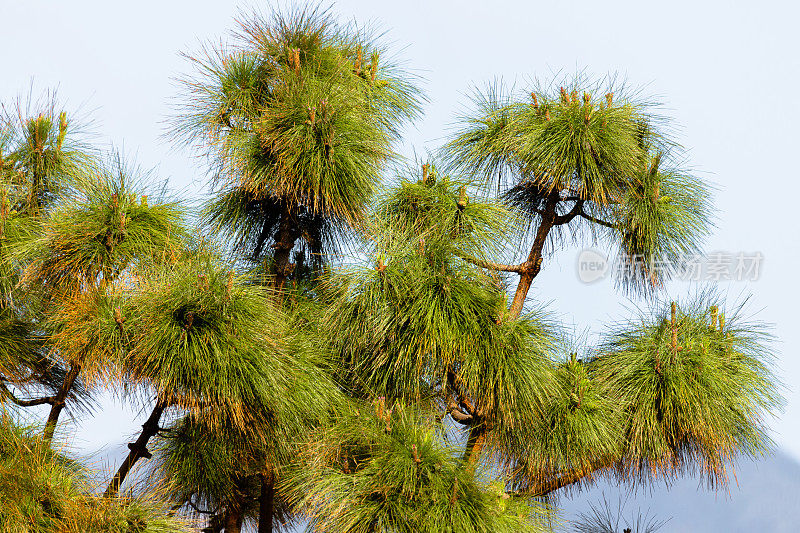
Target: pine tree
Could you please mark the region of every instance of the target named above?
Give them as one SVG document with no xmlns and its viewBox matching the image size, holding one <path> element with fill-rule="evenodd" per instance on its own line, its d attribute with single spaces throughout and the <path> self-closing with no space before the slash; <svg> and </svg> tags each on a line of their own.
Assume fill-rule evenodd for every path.
<svg viewBox="0 0 800 533">
<path fill-rule="evenodd" d="M 339 23 L 329 12 L 306 7 L 284 13 L 244 14 L 229 47 L 208 48 L 197 58 L 172 130 L 174 141 L 198 149 L 211 162 L 211 194 L 196 220 L 187 215 L 191 204 L 150 189 L 145 175 L 115 156 L 104 158 L 80 141 L 80 127 L 53 102 L 4 117 L 0 138 L 0 531 L 185 531 L 194 525 L 206 532 L 270 531 L 308 524 L 308 530 L 349 533 L 551 531 L 558 494 L 610 477 L 632 487 L 694 474 L 714 488 L 725 487 L 737 459 L 762 457 L 773 447 L 766 421 L 781 405 L 781 385 L 774 374 L 768 330 L 712 291 L 679 301 L 664 301 L 660 291 L 688 255 L 699 251 L 712 226 L 708 185 L 680 167 L 683 154 L 654 108 L 621 87 L 580 78 L 534 86 L 521 97 L 496 85 L 476 95 L 475 106 L 437 156 L 403 172 L 393 151 L 404 124 L 418 114 L 423 99 L 411 75 L 388 59 L 389 51 L 367 29 Z M 613 249 L 624 266 L 618 286 L 646 303 L 630 321 L 609 325 L 597 344 L 574 339 L 545 306 L 535 302 L 535 281 L 550 253 L 568 244 L 565 236 Z M 114 475 L 90 471 L 63 451 L 62 414 L 83 415 L 99 391 L 110 388 L 149 415 Z M 48 409 L 41 426 L 21 423 L 36 407 Z M 391 171 L 394 185 L 381 185 Z"/>
<path fill-rule="evenodd" d="M 280 291 L 298 264 L 291 262 L 293 250 L 301 262 L 319 267 L 325 254 L 336 252 L 348 229 L 358 226 L 386 165 L 394 156 L 392 146 L 404 121 L 415 116 L 419 109 L 418 93 L 409 75 L 389 62 L 383 47 L 364 29 L 340 24 L 327 12 L 316 9 L 298 9 L 284 14 L 277 10 L 268 16 L 253 14 L 243 17 L 232 47 L 209 50 L 193 61 L 199 74 L 184 81 L 187 94 L 174 128 L 175 139 L 196 146 L 213 161 L 215 194 L 205 209 L 205 221 L 234 245 L 239 254 L 255 261 L 269 261 L 267 271 Z"/>
<path fill-rule="evenodd" d="M 204 222 L 232 246 L 238 257 L 259 265 L 279 302 L 287 289 L 287 280 L 293 280 L 296 288 L 321 270 L 325 257 L 341 249 L 352 229 L 359 226 L 385 166 L 394 156 L 392 145 L 403 121 L 414 116 L 418 110 L 417 91 L 407 74 L 386 60 L 386 52 L 364 29 L 339 25 L 326 11 L 300 9 L 284 14 L 277 11 L 266 17 L 254 13 L 243 18 L 233 46 L 229 49 L 207 50 L 203 57 L 194 59 L 201 76 L 186 81 L 187 97 L 173 132 L 178 140 L 199 146 L 215 163 L 215 194 L 204 210 Z M 274 471 L 264 471 L 263 499 L 273 498 L 280 463 L 273 463 Z M 260 531 L 272 531 L 270 512 L 262 514 Z"/>
</svg>

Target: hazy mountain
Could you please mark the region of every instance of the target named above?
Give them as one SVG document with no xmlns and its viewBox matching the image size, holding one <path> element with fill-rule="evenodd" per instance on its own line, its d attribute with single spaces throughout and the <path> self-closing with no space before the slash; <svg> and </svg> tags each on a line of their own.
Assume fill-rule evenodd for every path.
<svg viewBox="0 0 800 533">
<path fill-rule="evenodd" d="M 609 483 L 600 483 L 590 490 L 559 500 L 566 520 L 573 519 L 581 513 L 590 513 L 590 503 L 596 507 L 603 506 L 604 496 L 615 516 L 623 502 L 623 517 L 629 520 L 639 512 L 663 519 L 672 518 L 658 533 L 685 532 L 749 532 L 792 533 L 800 531 L 800 463 L 779 451 L 772 457 L 756 462 L 743 462 L 736 468 L 736 480 L 731 480 L 729 491 L 716 493 L 708 490 L 695 479 L 681 479 L 668 488 L 662 485 L 632 495 Z M 572 530 L 568 524 L 563 531 Z"/>
</svg>

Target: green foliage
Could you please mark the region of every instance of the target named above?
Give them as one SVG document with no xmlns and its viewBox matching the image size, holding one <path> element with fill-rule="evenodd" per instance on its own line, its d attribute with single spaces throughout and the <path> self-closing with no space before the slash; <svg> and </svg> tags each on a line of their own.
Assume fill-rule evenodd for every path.
<svg viewBox="0 0 800 533">
<path fill-rule="evenodd" d="M 18 319 L 10 309 L 2 309 L 0 313 L 0 374 L 10 381 L 24 381 L 30 374 L 32 369 L 39 369 L 42 356 L 42 339 L 35 331 L 30 323 Z"/>
<path fill-rule="evenodd" d="M 320 416 L 330 408 L 325 393 L 333 397 L 335 391 L 314 361 L 314 354 L 287 350 L 291 337 L 266 288 L 248 283 L 212 255 L 201 254 L 197 257 L 182 257 L 180 261 L 152 273 L 135 288 L 123 309 L 128 346 L 123 364 L 124 370 L 130 379 L 151 384 L 164 400 L 199 413 L 230 420 L 235 426 L 245 429 L 248 424 L 258 424 L 260 416 L 279 416 L 283 422 L 302 420 L 304 414 L 318 406 L 315 416 Z"/>
<path fill-rule="evenodd" d="M 509 165 L 521 176 L 521 183 L 529 182 L 538 187 L 546 194 L 552 190 L 568 190 L 586 200 L 606 205 L 615 195 L 622 179 L 629 178 L 640 166 L 641 135 L 654 136 L 647 126 L 648 118 L 640 107 L 622 98 L 614 99 L 612 86 L 605 88 L 606 96 L 598 94 L 604 92 L 601 86 L 589 88 L 585 79 L 576 78 L 566 89 L 563 85 L 557 93 L 535 86 L 525 101 L 516 102 L 499 86 L 489 87 L 485 94 L 476 93 L 476 116 L 462 117 L 462 129 L 443 150 L 457 167 L 494 179 L 499 173 L 490 172 Z"/>
<path fill-rule="evenodd" d="M 621 281 L 632 286 L 654 287 L 660 283 L 659 271 L 669 271 L 700 252 L 700 242 L 709 232 L 708 214 L 710 210 L 707 189 L 699 180 L 674 168 L 661 168 L 662 156 L 658 154 L 651 158 L 650 163 L 638 174 L 636 183 L 628 188 L 621 202 L 612 206 L 609 218 L 618 221 L 611 239 L 619 244 L 621 257 L 628 268 Z"/>
<path fill-rule="evenodd" d="M 558 365 L 554 373 L 548 397 L 543 402 L 543 414 L 510 434 L 519 450 L 515 456 L 517 469 L 515 482 L 519 488 L 544 486 L 561 472 L 591 472 L 598 468 L 604 468 L 619 457 L 624 440 L 622 432 L 623 417 L 618 407 L 614 393 L 590 372 L 587 363 L 577 360 L 574 355 L 566 362 Z"/>
<path fill-rule="evenodd" d="M 283 14 L 277 11 L 269 17 L 254 15 L 243 18 L 234 48 L 206 51 L 202 58 L 193 59 L 200 76 L 185 81 L 190 103 L 182 110 L 175 129 L 176 137 L 190 144 L 198 144 L 216 162 L 218 195 L 205 209 L 206 222 L 237 245 L 254 243 L 255 258 L 262 252 L 264 243 L 282 238 L 276 234 L 281 216 L 294 218 L 293 238 L 304 237 L 311 255 L 331 251 L 346 228 L 358 224 L 378 182 L 385 162 L 394 157 L 390 144 L 398 137 L 400 124 L 418 113 L 418 92 L 405 72 L 385 60 L 385 49 L 359 28 L 339 25 L 328 13 L 312 9 Z"/>
<path fill-rule="evenodd" d="M 435 168 L 426 167 L 424 179 L 417 183 L 404 181 L 381 200 L 369 225 L 373 254 L 368 265 L 330 274 L 324 280 L 323 286 L 328 299 L 326 321 L 333 344 L 338 347 L 341 361 L 354 381 L 350 386 L 363 387 L 374 395 L 411 400 L 429 397 L 437 385 L 445 382 L 448 370 L 474 356 L 476 349 L 490 344 L 489 352 L 500 349 L 505 341 L 498 325 L 504 313 L 505 298 L 497 279 L 452 254 L 481 253 L 495 244 L 508 224 L 502 208 L 492 201 L 468 200 L 465 192 L 466 184 L 437 177 Z"/>
<path fill-rule="evenodd" d="M 477 425 L 486 429 L 488 433 L 485 439 L 489 456 L 493 455 L 512 473 L 516 471 L 519 461 L 534 458 L 530 443 L 548 437 L 540 431 L 532 435 L 532 430 L 541 430 L 542 421 L 556 389 L 553 359 L 561 341 L 559 329 L 548 321 L 543 311 L 528 314 L 518 320 L 489 324 L 482 338 L 476 339 L 472 348 L 453 369 L 455 376 L 451 385 L 460 399 L 467 398 L 472 402 L 471 409 L 479 418 Z"/>
<path fill-rule="evenodd" d="M 390 408 L 381 398 L 377 403 L 362 405 L 322 434 L 318 442 L 303 455 L 305 460 L 294 475 L 299 479 L 294 495 L 298 501 L 309 508 L 312 528 L 323 531 L 340 531 L 349 533 L 383 531 L 414 532 L 467 532 L 542 531 L 546 530 L 531 516 L 543 511 L 473 479 L 473 475 L 444 443 L 441 427 L 415 409 L 397 404 Z"/>
<path fill-rule="evenodd" d="M 49 358 L 63 365 L 75 360 L 81 365 L 83 381 L 90 385 L 105 385 L 113 382 L 118 374 L 120 361 L 125 349 L 125 338 L 115 319 L 119 315 L 123 300 L 120 288 L 112 287 L 109 291 L 92 288 L 59 301 L 53 305 L 54 309 L 47 313 L 45 325 L 48 329 L 45 345 L 49 352 Z"/>
<path fill-rule="evenodd" d="M 194 312 L 193 326 L 202 330 L 186 334 L 208 339 L 206 352 L 178 342 L 172 358 L 159 359 L 162 371 L 150 381 L 156 383 L 175 372 L 176 364 L 187 368 L 186 379 L 199 376 L 185 386 L 179 374 L 163 391 L 193 390 L 199 400 L 193 404 L 176 400 L 192 412 L 170 425 L 157 440 L 151 478 L 162 487 L 172 501 L 190 505 L 190 514 L 199 509 L 217 512 L 222 516 L 232 505 L 248 519 L 256 517 L 261 474 L 281 477 L 287 465 L 294 461 L 310 430 L 325 424 L 344 406 L 345 399 L 329 374 L 323 346 L 309 333 L 309 325 L 301 312 L 283 312 L 274 306 L 273 295 L 261 286 L 247 283 L 247 278 L 229 278 L 222 302 L 206 299 L 182 306 L 184 314 Z M 285 505 L 281 491 L 275 497 L 275 514 L 281 522 L 290 521 L 293 510 Z M 230 387 L 251 387 L 250 397 L 238 389 L 231 391 Z M 213 274 L 205 291 L 214 293 Z M 174 308 L 176 303 L 170 302 L 166 306 Z M 191 300 L 184 293 L 183 302 Z M 142 364 L 141 359 L 128 364 Z M 187 290 L 195 291 L 191 282 Z"/>
<path fill-rule="evenodd" d="M 257 442 L 233 426 L 218 424 L 212 427 L 191 415 L 178 420 L 165 431 L 156 444 L 156 464 L 152 467 L 154 480 L 162 485 L 165 493 L 171 501 L 182 503 L 191 502 L 190 512 L 198 513 L 195 509 L 211 512 L 221 509 L 230 502 L 252 502 L 260 487 L 257 474 L 264 469 L 263 453 Z M 245 512 L 250 513 L 258 509 L 256 505 L 246 503 Z"/>
<path fill-rule="evenodd" d="M 444 379 L 448 365 L 464 357 L 478 337 L 483 335 L 482 327 L 494 321 L 501 300 L 499 294 L 486 291 L 487 281 L 454 266 L 437 270 L 434 276 L 412 264 L 391 262 L 383 272 L 373 269 L 365 270 L 353 276 L 352 282 L 342 286 L 340 294 L 328 310 L 330 331 L 341 351 L 342 363 L 349 367 L 368 389 L 392 398 L 419 399 L 428 395 L 433 382 Z"/>
<path fill-rule="evenodd" d="M 137 188 L 136 179 L 118 158 L 114 158 L 107 167 L 85 176 L 83 183 L 73 188 L 69 195 L 53 202 L 48 211 L 36 217 L 13 213 L 4 223 L 2 258 L 16 285 L 8 297 L 17 299 L 15 307 L 32 331 L 36 331 L 43 349 L 34 375 L 51 374 L 74 363 L 81 366 L 83 378 L 88 385 L 107 383 L 113 376 L 124 344 L 114 317 L 121 303 L 120 286 L 133 281 L 143 266 L 148 267 L 174 255 L 183 236 L 182 212 L 177 204 L 154 197 L 150 202 Z"/>
<path fill-rule="evenodd" d="M 80 140 L 80 127 L 72 123 L 65 111 L 58 111 L 58 101 L 52 95 L 39 102 L 28 102 L 26 106 L 19 100 L 14 111 L 6 111 L 0 119 L 0 181 L 4 205 L 7 197 L 12 210 L 29 215 L 37 215 L 51 206 L 59 196 L 82 182 L 95 165 L 93 155 Z"/>
<path fill-rule="evenodd" d="M 727 482 L 727 469 L 738 456 L 759 457 L 773 446 L 766 427 L 765 415 L 776 410 L 781 404 L 780 385 L 772 375 L 768 339 L 761 325 L 746 322 L 740 315 L 742 309 L 735 309 L 725 321 L 719 300 L 710 295 L 680 308 L 674 307 L 672 316 L 662 312 L 624 326 L 615 332 L 597 355 L 595 376 L 610 391 L 614 391 L 625 418 L 626 448 L 621 467 L 626 478 L 637 475 L 644 478 L 653 474 L 674 475 L 695 471 L 713 485 Z"/>
<path fill-rule="evenodd" d="M 473 113 L 461 118 L 462 129 L 442 149 L 452 168 L 462 170 L 486 183 L 495 182 L 506 203 L 528 221 L 529 228 L 540 226 L 548 215 L 563 216 L 573 213 L 566 221 L 555 221 L 555 227 L 568 223 L 574 218 L 588 228 L 590 235 L 618 248 L 627 268 L 622 270 L 621 286 L 640 292 L 651 292 L 676 271 L 668 265 L 679 265 L 698 250 L 710 227 L 710 210 L 707 185 L 679 168 L 680 151 L 661 126 L 663 121 L 647 102 L 638 100 L 621 86 L 594 84 L 580 75 L 555 92 L 537 85 L 522 99 L 506 93 L 498 83 L 475 95 Z"/>
<path fill-rule="evenodd" d="M 52 448 L 50 443 L 35 434 L 32 428 L 21 426 L 5 410 L 0 413 L 0 532 L 15 533 L 22 531 L 40 533 L 81 533 L 88 532 L 131 533 L 160 533 L 189 531 L 189 523 L 168 515 L 167 505 L 152 496 L 148 498 L 104 500 L 93 494 L 91 480 L 79 464 Z"/>
<path fill-rule="evenodd" d="M 470 182 L 460 180 L 441 174 L 435 164 L 424 164 L 418 180 L 404 179 L 394 188 L 380 197 L 371 223 L 368 227 L 370 236 L 377 244 L 377 254 L 406 257 L 421 252 L 445 257 L 454 251 L 483 258 L 502 252 L 503 245 L 508 241 L 508 235 L 516 230 L 516 220 L 512 213 L 499 202 L 477 195 Z"/>
<path fill-rule="evenodd" d="M 206 531 L 309 521 L 312 530 L 353 533 L 546 531 L 553 525 L 541 501 L 568 487 L 580 489 L 605 475 L 630 485 L 695 473 L 716 487 L 724 484 L 736 458 L 761 456 L 772 447 L 766 423 L 782 402 L 764 326 L 720 314 L 721 299 L 706 294 L 690 305 L 648 309 L 631 322 L 613 325 L 601 345 L 588 347 L 569 339 L 547 308 L 525 302 L 546 255 L 565 233 L 617 247 L 626 267 L 621 286 L 651 296 L 699 246 L 711 227 L 707 184 L 681 169 L 679 150 L 652 106 L 615 84 L 594 84 L 579 76 L 556 91 L 538 84 L 521 99 L 497 83 L 474 96 L 476 109 L 442 151 L 449 169 L 429 163 L 401 176 L 392 187 L 378 191 L 403 125 L 418 114 L 421 98 L 411 75 L 388 59 L 385 47 L 365 28 L 340 24 L 326 10 L 306 9 L 243 16 L 229 46 L 208 49 L 192 60 L 197 77 L 185 80 L 186 98 L 171 131 L 176 141 L 198 148 L 211 162 L 213 193 L 199 214 L 200 228 L 187 227 L 184 206 L 160 193 L 148 196 L 142 179 L 118 157 L 100 165 L 56 104 L 0 120 L 0 499 L 0 531 L 182 531 L 189 525 L 174 516 L 209 517 Z M 102 499 L 95 497 L 92 475 L 50 444 L 59 414 L 66 405 L 72 410 L 109 384 L 123 398 L 156 405 Z M 126 499 L 118 490 L 135 464 L 150 457 L 148 486 L 156 492 Z M 14 421 L 7 412 L 37 405 L 51 407 L 43 438 Z M 333 257 L 350 243 L 361 247 L 349 265 Z M 521 251 L 531 246 L 519 264 L 496 263 Z M 226 260 L 209 241 L 232 248 Z M 520 283 L 512 296 L 508 283 L 517 275 Z"/>
<path fill-rule="evenodd" d="M 126 274 L 132 275 L 131 269 L 142 263 L 146 264 L 173 256 L 180 245 L 183 230 L 181 209 L 175 203 L 154 198 L 150 200 L 136 189 L 135 178 L 130 176 L 120 160 L 116 158 L 111 165 L 82 186 L 75 194 L 63 199 L 54 210 L 42 219 L 40 236 L 20 245 L 18 252 L 28 263 L 26 278 L 32 285 L 41 284 L 56 292 L 74 293 L 99 284 L 106 285 Z"/>
</svg>

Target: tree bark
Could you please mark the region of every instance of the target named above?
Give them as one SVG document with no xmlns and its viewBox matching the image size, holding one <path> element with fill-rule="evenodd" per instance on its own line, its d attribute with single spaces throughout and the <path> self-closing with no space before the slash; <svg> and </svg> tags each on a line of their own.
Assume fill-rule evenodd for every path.
<svg viewBox="0 0 800 533">
<path fill-rule="evenodd" d="M 533 280 L 540 270 L 543 250 L 548 234 L 555 224 L 557 215 L 556 210 L 560 198 L 559 191 L 554 189 L 548 196 L 536 235 L 526 262 L 527 268 L 520 275 L 520 279 L 511 305 L 509 309 L 509 318 L 514 319 L 519 317 L 523 309 L 524 303 Z"/>
<path fill-rule="evenodd" d="M 259 518 L 258 533 L 273 533 L 273 527 L 274 505 L 275 483 L 274 473 L 270 472 L 265 472 L 260 474 L 261 482 L 261 493 L 259 499 Z"/>
<path fill-rule="evenodd" d="M 0 381 L 0 395 L 7 398 L 20 407 L 29 407 L 47 404 L 53 405 L 56 396 L 52 396 L 30 399 L 25 400 L 17 398 L 5 384 L 1 378 Z"/>
<path fill-rule="evenodd" d="M 297 239 L 297 235 L 296 228 L 292 228 L 292 220 L 289 205 L 284 203 L 282 209 L 278 230 L 276 237 L 274 260 L 274 287 L 279 292 L 283 291 L 287 279 L 294 265 L 290 264 L 291 252 Z"/>
<path fill-rule="evenodd" d="M 208 521 L 207 526 L 201 530 L 200 529 L 201 533 L 220 533 L 223 529 L 224 525 L 223 520 L 223 516 L 218 513 L 213 513 L 215 514 L 210 515 Z"/>
<path fill-rule="evenodd" d="M 503 264 L 490 261 L 485 261 L 456 250 L 453 254 L 458 257 L 479 267 L 497 271 L 514 272 L 520 274 L 524 272 L 529 265 L 527 263 L 523 263 L 515 265 Z"/>
<path fill-rule="evenodd" d="M 455 421 L 461 424 L 466 425 L 470 425 L 473 423 L 474 419 L 473 415 L 468 413 L 461 409 L 461 408 L 453 397 L 448 398 L 447 411 L 453 419 Z"/>
<path fill-rule="evenodd" d="M 242 512 L 236 507 L 227 508 L 225 515 L 224 528 L 224 533 L 241 533 L 242 521 Z"/>
<path fill-rule="evenodd" d="M 150 458 L 151 454 L 147 449 L 147 445 L 150 439 L 158 433 L 159 429 L 159 421 L 164 411 L 168 406 L 167 402 L 159 398 L 154 408 L 149 417 L 142 426 L 142 430 L 136 442 L 128 444 L 130 451 L 128 455 L 118 470 L 104 493 L 104 497 L 107 498 L 117 495 L 121 486 L 131 469 L 140 458 Z"/>
<path fill-rule="evenodd" d="M 262 252 L 264 244 L 269 236 L 268 231 L 269 225 L 265 221 L 256 243 L 252 256 L 254 260 L 258 260 Z"/>
<path fill-rule="evenodd" d="M 70 364 L 70 368 L 58 392 L 53 400 L 49 415 L 44 428 L 44 438 L 49 441 L 52 440 L 59 417 L 66 404 L 66 400 L 81 370 L 81 365 L 73 361 Z"/>
<path fill-rule="evenodd" d="M 593 464 L 589 465 L 585 468 L 577 468 L 562 472 L 558 476 L 546 481 L 541 482 L 535 486 L 523 491 L 516 494 L 534 497 L 543 497 L 557 490 L 579 482 L 585 479 L 589 480 L 594 475 L 600 471 L 609 468 L 617 461 L 612 457 L 607 457 Z"/>
<path fill-rule="evenodd" d="M 486 432 L 486 428 L 484 424 L 480 422 L 476 422 L 470 429 L 464 453 L 463 459 L 473 471 L 476 469 L 485 440 Z"/>
</svg>

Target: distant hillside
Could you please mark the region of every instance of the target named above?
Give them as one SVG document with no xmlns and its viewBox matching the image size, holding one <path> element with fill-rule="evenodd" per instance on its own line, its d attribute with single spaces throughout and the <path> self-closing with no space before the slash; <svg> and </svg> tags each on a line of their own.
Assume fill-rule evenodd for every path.
<svg viewBox="0 0 800 533">
<path fill-rule="evenodd" d="M 624 507 L 623 517 L 628 519 L 639 510 L 657 518 L 672 518 L 658 533 L 698 532 L 751 533 L 755 532 L 784 533 L 795 533 L 800 531 L 800 463 L 780 451 L 768 459 L 740 464 L 737 469 L 738 488 L 732 480 L 730 494 L 710 492 L 695 479 L 681 479 L 668 489 L 662 486 L 630 495 Z M 563 517 L 568 520 L 589 511 L 589 503 L 602 504 L 604 495 L 613 511 L 617 510 L 621 498 L 625 501 L 625 492 L 607 483 L 599 483 L 595 488 L 560 500 L 560 506 L 564 512 Z M 568 532 L 572 529 L 567 526 L 564 531 Z"/>
</svg>

